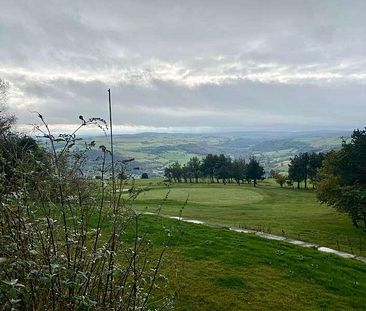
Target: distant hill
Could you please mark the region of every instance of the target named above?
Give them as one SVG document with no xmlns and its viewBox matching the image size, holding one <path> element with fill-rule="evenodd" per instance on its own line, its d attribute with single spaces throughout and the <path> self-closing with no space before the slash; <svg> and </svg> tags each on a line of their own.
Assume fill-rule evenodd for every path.
<svg viewBox="0 0 366 311">
<path fill-rule="evenodd" d="M 140 167 L 139 173 L 146 172 L 152 177 L 162 176 L 164 167 L 177 160 L 183 164 L 191 157 L 195 156 L 202 157 L 209 153 L 222 153 L 237 158 L 241 157 L 247 159 L 253 155 L 261 161 L 267 172 L 272 169 L 285 172 L 290 158 L 296 154 L 309 151 L 324 152 L 339 148 L 341 144 L 341 137 L 349 137 L 352 132 L 330 131 L 296 132 L 270 132 L 242 132 L 203 134 L 147 133 L 120 135 L 114 136 L 116 158 L 120 159 L 135 158 L 135 162 L 131 165 Z M 95 140 L 97 146 L 102 145 L 109 146 L 109 138 L 104 136 L 83 138 L 87 140 Z M 95 159 L 99 154 L 96 150 L 89 155 Z"/>
</svg>

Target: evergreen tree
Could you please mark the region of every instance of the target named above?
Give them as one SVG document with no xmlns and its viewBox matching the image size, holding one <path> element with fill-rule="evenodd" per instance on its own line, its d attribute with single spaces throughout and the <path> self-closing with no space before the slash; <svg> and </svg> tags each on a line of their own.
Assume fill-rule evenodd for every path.
<svg viewBox="0 0 366 311">
<path fill-rule="evenodd" d="M 303 176 L 304 184 L 305 189 L 307 189 L 307 185 L 309 170 L 309 154 L 306 152 L 302 154 L 300 154 L 301 166 L 301 168 Z"/>
<path fill-rule="evenodd" d="M 201 165 L 200 170 L 203 176 L 209 178 L 211 182 L 214 182 L 215 170 L 217 162 L 217 155 L 208 154 L 202 161 Z"/>
<path fill-rule="evenodd" d="M 178 182 L 181 182 L 182 174 L 182 168 L 178 161 L 175 161 L 171 166 L 171 170 L 173 179 Z"/>
<path fill-rule="evenodd" d="M 232 161 L 230 157 L 226 157 L 224 154 L 220 154 L 218 158 L 217 164 L 216 175 L 218 179 L 221 179 L 224 184 L 226 184 L 232 176 L 231 172 L 232 168 Z"/>
<path fill-rule="evenodd" d="M 246 169 L 246 175 L 249 179 L 253 180 L 253 185 L 255 188 L 257 184 L 257 180 L 258 180 L 262 179 L 265 173 L 264 169 L 254 157 L 251 157 Z"/>
<path fill-rule="evenodd" d="M 309 156 L 309 160 L 308 165 L 309 163 L 308 172 L 308 176 L 313 185 L 313 189 L 315 188 L 315 184 L 317 177 L 317 173 L 322 164 L 322 162 L 324 159 L 324 154 L 322 153 L 311 153 Z"/>
<path fill-rule="evenodd" d="M 186 165 L 188 164 L 185 164 L 181 166 L 181 170 L 182 174 L 181 175 L 185 183 L 188 183 L 188 179 L 191 184 L 192 180 L 192 177 L 191 172 L 188 166 Z"/>
<path fill-rule="evenodd" d="M 243 159 L 235 159 L 232 163 L 232 177 L 238 184 L 245 179 L 246 165 L 245 160 Z"/>
<path fill-rule="evenodd" d="M 198 183 L 198 180 L 200 176 L 201 170 L 201 164 L 199 159 L 197 158 L 199 157 L 193 157 L 188 161 L 187 165 L 187 169 L 188 167 L 189 172 L 193 178 L 194 178 L 196 183 Z"/>
<path fill-rule="evenodd" d="M 295 157 L 290 159 L 290 162 L 288 170 L 288 178 L 292 181 L 297 182 L 297 187 L 299 190 L 300 186 L 300 183 L 304 180 L 304 176 L 303 161 L 301 157 L 302 156 L 295 155 Z"/>
</svg>

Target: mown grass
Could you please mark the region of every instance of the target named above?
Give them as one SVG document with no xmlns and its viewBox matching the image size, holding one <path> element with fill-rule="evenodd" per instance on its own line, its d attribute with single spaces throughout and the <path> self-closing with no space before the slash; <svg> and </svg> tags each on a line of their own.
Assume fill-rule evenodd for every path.
<svg viewBox="0 0 366 311">
<path fill-rule="evenodd" d="M 175 310 L 366 310 L 366 265 L 353 260 L 340 258 L 333 255 L 324 254 L 312 249 L 306 249 L 275 241 L 265 240 L 255 236 L 240 234 L 224 229 L 209 228 L 201 225 L 193 225 L 156 216 L 143 215 L 140 222 L 140 234 L 151 240 L 157 249 L 168 246 L 161 272 L 167 275 L 170 282 L 170 290 L 177 290 L 175 301 Z M 166 294 L 155 292 L 155 297 Z M 134 233 L 127 235 L 132 239 Z"/>
<path fill-rule="evenodd" d="M 366 232 L 355 228 L 347 216 L 325 205 L 320 205 L 313 190 L 293 189 L 286 188 L 282 189 L 271 181 L 263 181 L 256 189 L 252 185 L 220 184 L 213 184 L 203 183 L 193 184 L 185 183 L 173 184 L 168 188 L 159 180 L 139 181 L 139 185 L 148 191 L 143 192 L 135 202 L 137 208 L 153 212 L 159 210 L 161 214 L 175 216 L 179 214 L 180 210 L 184 205 L 183 217 L 196 219 L 215 224 L 215 223 L 260 230 L 310 242 L 356 254 L 366 256 Z M 168 192 L 168 198 L 164 199 Z M 188 200 L 186 205 L 183 203 Z"/>
<path fill-rule="evenodd" d="M 150 264 L 153 265 L 163 248 L 168 246 L 156 285 L 164 285 L 154 291 L 152 302 L 148 308 L 161 307 L 161 298 L 175 292 L 175 310 L 366 310 L 366 265 L 351 259 L 344 259 L 311 249 L 305 249 L 281 242 L 266 240 L 256 236 L 237 233 L 227 230 L 189 224 L 157 216 L 141 215 L 139 223 L 139 236 L 152 241 L 155 252 L 150 253 Z M 212 222 L 221 223 L 223 219 L 229 223 L 238 224 L 236 216 L 230 214 L 238 209 L 243 210 L 253 218 L 258 217 L 278 217 L 277 223 L 282 224 L 281 216 L 293 220 L 298 212 L 308 220 L 310 230 L 320 230 L 310 222 L 312 209 L 322 212 L 323 207 L 331 215 L 329 219 L 342 228 L 352 230 L 361 236 L 362 232 L 353 228 L 346 217 L 326 207 L 311 204 L 317 204 L 313 191 L 300 191 L 289 189 L 281 189 L 270 182 L 262 184 L 256 189 L 249 185 L 184 184 L 172 185 L 168 199 L 163 199 L 168 190 L 160 180 L 139 180 L 138 186 L 148 190 L 135 202 L 140 209 L 150 206 L 147 210 L 154 211 L 162 204 L 161 213 L 176 215 L 184 205 L 183 216 L 202 219 L 211 215 Z M 122 237 L 129 244 L 133 245 L 135 224 L 131 224 Z M 322 241 L 331 241 L 332 226 L 324 222 L 322 229 L 326 234 Z M 285 212 L 292 207 L 291 202 L 298 202 L 304 211 Z M 276 198 L 287 196 L 291 201 L 287 207 L 285 200 L 276 203 Z M 272 197 L 272 204 L 277 204 L 280 214 L 276 216 L 276 209 L 270 209 Z M 306 226 L 294 223 L 292 231 Z M 191 198 L 186 206 L 187 192 Z M 167 282 L 160 274 L 168 276 Z M 123 258 L 117 258 L 123 263 Z"/>
</svg>

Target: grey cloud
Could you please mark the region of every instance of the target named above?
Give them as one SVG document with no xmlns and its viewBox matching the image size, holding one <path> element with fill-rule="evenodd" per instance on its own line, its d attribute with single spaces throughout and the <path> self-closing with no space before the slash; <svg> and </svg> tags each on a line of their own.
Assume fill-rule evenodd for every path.
<svg viewBox="0 0 366 311">
<path fill-rule="evenodd" d="M 347 1 L 338 1 L 338 5 L 334 5 L 334 1 L 253 1 L 185 1 L 185 3 L 168 1 L 111 1 L 107 3 L 99 1 L 91 1 L 87 4 L 83 1 L 36 1 L 9 1 L 5 6 L 1 21 L 4 36 L 10 50 L 17 48 L 34 52 L 38 49 L 50 57 L 59 57 L 56 52 L 68 54 L 71 59 L 73 53 L 78 54 L 84 52 L 87 64 L 91 52 L 98 56 L 115 56 L 123 52 L 130 57 L 135 54 L 144 58 L 149 57 L 161 58 L 177 61 L 183 57 L 206 56 L 221 54 L 232 56 L 240 55 L 253 57 L 257 55 L 273 61 L 293 59 L 297 61 L 306 61 L 309 57 L 314 60 L 313 52 L 319 57 L 327 57 L 329 53 L 337 56 L 348 55 L 350 47 L 360 57 L 363 53 L 365 38 L 365 3 L 361 1 L 354 1 L 351 7 Z M 252 41 L 262 41 L 266 43 L 257 50 L 250 48 Z M 18 27 L 17 38 L 13 38 L 12 29 L 8 27 Z"/>
<path fill-rule="evenodd" d="M 189 88 L 168 82 L 155 81 L 151 86 L 122 85 L 112 88 L 112 95 L 114 107 L 114 119 L 117 124 L 126 124 L 142 126 L 194 127 L 199 126 L 207 127 L 260 128 L 292 129 L 331 128 L 343 128 L 362 127 L 364 119 L 360 113 L 364 108 L 366 100 L 366 94 L 363 90 L 364 86 L 360 85 L 353 86 L 321 87 L 314 85 L 300 85 L 266 84 L 256 82 L 244 81 L 219 86 L 215 85 L 206 85 L 194 88 Z M 107 118 L 107 85 L 100 82 L 81 83 L 76 81 L 57 80 L 41 86 L 37 84 L 27 86 L 26 93 L 30 98 L 43 98 L 42 103 L 36 103 L 27 111 L 21 110 L 17 111 L 21 121 L 25 123 L 32 117 L 29 111 L 36 110 L 47 116 L 50 123 L 74 123 L 79 114 Z"/>
<path fill-rule="evenodd" d="M 24 1 L 5 1 L 1 4 L 0 27 L 0 75 L 9 80 L 12 86 L 11 107 L 19 116 L 19 122 L 28 123 L 33 117 L 29 111 L 38 110 L 49 116 L 51 123 L 73 123 L 78 114 L 105 116 L 106 89 L 112 87 L 117 123 L 146 126 L 188 127 L 205 126 L 209 127 L 296 128 L 322 127 L 343 128 L 362 126 L 362 112 L 366 112 L 364 88 L 366 81 L 366 63 L 363 58 L 366 47 L 366 1 L 360 1 L 310 1 L 290 0 L 274 1 L 126 1 Z"/>
</svg>

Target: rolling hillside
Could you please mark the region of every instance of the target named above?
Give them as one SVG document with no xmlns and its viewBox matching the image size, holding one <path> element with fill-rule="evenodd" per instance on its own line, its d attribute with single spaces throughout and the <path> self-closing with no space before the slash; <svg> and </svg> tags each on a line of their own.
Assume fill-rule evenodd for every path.
<svg viewBox="0 0 366 311">
<path fill-rule="evenodd" d="M 241 157 L 245 158 L 254 155 L 262 162 L 267 172 L 273 169 L 286 172 L 289 159 L 294 155 L 301 152 L 312 151 L 318 152 L 331 150 L 339 147 L 341 143 L 341 137 L 348 137 L 351 133 L 343 132 L 328 131 L 326 132 L 247 132 L 203 134 L 146 133 L 127 135 L 116 135 L 114 140 L 116 156 L 120 159 L 134 158 L 133 167 L 139 167 L 141 172 L 146 172 L 152 177 L 162 176 L 164 167 L 175 161 L 183 163 L 193 156 L 201 157 L 211 153 L 222 153 L 237 158 Z M 97 145 L 109 145 L 109 137 L 101 136 L 83 138 L 86 140 L 95 140 Z M 98 156 L 98 152 L 92 152 L 91 158 Z"/>
</svg>

